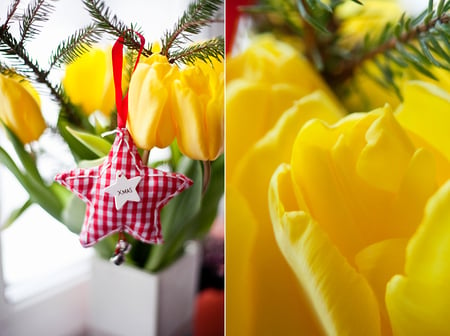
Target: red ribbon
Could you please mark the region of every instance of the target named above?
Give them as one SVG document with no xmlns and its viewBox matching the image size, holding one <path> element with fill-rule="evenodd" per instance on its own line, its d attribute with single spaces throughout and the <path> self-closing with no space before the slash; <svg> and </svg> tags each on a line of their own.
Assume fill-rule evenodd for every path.
<svg viewBox="0 0 450 336">
<path fill-rule="evenodd" d="M 231 50 L 236 36 L 238 25 L 239 20 L 242 14 L 239 7 L 251 5 L 255 3 L 255 0 L 227 0 L 226 3 L 226 51 L 227 55 Z"/>
<path fill-rule="evenodd" d="M 128 90 L 123 98 L 122 93 L 122 79 L 123 57 L 123 50 L 124 40 L 123 35 L 117 39 L 112 49 L 113 76 L 114 80 L 115 92 L 115 96 L 117 111 L 117 124 L 118 128 L 125 128 L 127 119 L 128 111 Z M 138 63 L 145 44 L 145 39 L 140 33 L 134 32 L 140 39 L 140 47 L 136 61 L 133 71 L 133 73 L 136 68 Z"/>
</svg>

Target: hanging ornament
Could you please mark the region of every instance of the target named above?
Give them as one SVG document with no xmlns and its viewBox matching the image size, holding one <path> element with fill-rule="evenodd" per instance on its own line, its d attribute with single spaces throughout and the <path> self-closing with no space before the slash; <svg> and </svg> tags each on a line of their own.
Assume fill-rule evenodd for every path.
<svg viewBox="0 0 450 336">
<path fill-rule="evenodd" d="M 78 168 L 56 175 L 55 180 L 73 192 L 87 204 L 85 217 L 80 236 L 80 241 L 83 247 L 91 246 L 103 238 L 115 232 L 119 232 L 119 238 L 114 255 L 111 260 L 116 264 L 120 264 L 124 261 L 124 257 L 131 247 L 126 240 L 124 232 L 145 243 L 154 244 L 162 243 L 163 239 L 161 231 L 160 214 L 161 209 L 175 196 L 192 185 L 193 181 L 181 174 L 162 171 L 148 167 L 143 163 L 131 136 L 126 127 L 126 123 L 128 111 L 128 93 L 122 98 L 121 82 L 123 57 L 123 36 L 116 41 L 112 51 L 113 67 L 117 112 L 117 122 L 116 137 L 108 156 L 101 165 L 91 168 Z M 141 40 L 141 45 L 136 62 L 135 69 L 144 45 L 144 38 L 138 34 Z"/>
</svg>

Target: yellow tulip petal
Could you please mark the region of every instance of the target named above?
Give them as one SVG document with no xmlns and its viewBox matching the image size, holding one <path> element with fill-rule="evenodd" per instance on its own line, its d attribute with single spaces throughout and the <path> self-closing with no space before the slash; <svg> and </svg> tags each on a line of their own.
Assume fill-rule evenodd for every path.
<svg viewBox="0 0 450 336">
<path fill-rule="evenodd" d="M 450 93 L 433 84 L 417 81 L 407 82 L 404 88 L 404 104 L 396 111 L 396 116 L 402 126 L 410 130 L 420 136 L 433 147 L 437 149 L 450 161 L 450 133 L 448 127 L 450 124 Z"/>
<path fill-rule="evenodd" d="M 376 299 L 366 280 L 351 267 L 322 230 L 304 211 L 289 211 L 290 207 L 289 203 L 293 196 L 294 191 L 287 191 L 292 183 L 289 165 L 283 164 L 276 171 L 271 181 L 269 193 L 269 206 L 274 229 L 277 242 L 285 257 L 295 273 L 301 287 L 309 298 L 317 319 L 325 333 L 331 335 L 380 335 L 380 317 Z"/>
<path fill-rule="evenodd" d="M 30 92 L 30 89 L 25 87 L 15 79 L 9 78 L 3 75 L 0 75 L 0 119 L 10 128 L 12 132 L 18 136 L 21 142 L 25 144 L 37 140 L 44 131 L 46 127 L 45 121 L 41 113 L 39 104 Z"/>
<path fill-rule="evenodd" d="M 224 141 L 224 95 L 222 89 L 222 93 L 218 95 L 208 104 L 206 112 L 205 121 L 206 130 L 203 142 L 208 144 L 207 159 L 210 160 L 215 160 L 219 155 L 223 153 Z"/>
<path fill-rule="evenodd" d="M 313 118 L 319 118 L 331 123 L 335 122 L 342 117 L 340 109 L 334 105 L 332 101 L 320 90 L 295 102 L 294 105 L 283 114 L 273 128 L 262 138 L 257 143 L 251 147 L 239 162 L 233 175 L 229 180 L 233 184 L 237 186 L 251 203 L 253 208 L 260 213 L 262 218 L 268 218 L 267 201 L 266 196 L 270 179 L 273 172 L 278 165 L 283 162 L 289 162 L 291 157 L 292 147 L 297 134 L 305 122 Z M 270 234 L 272 230 L 268 230 Z"/>
<path fill-rule="evenodd" d="M 409 237 L 419 225 L 426 200 L 437 188 L 435 171 L 436 167 L 433 157 L 427 150 L 415 150 L 405 133 L 401 130 L 390 112 L 384 108 L 365 114 L 350 115 L 331 127 L 319 120 L 311 121 L 304 126 L 299 133 L 295 142 L 291 161 L 296 194 L 300 203 L 304 202 L 305 206 L 300 208 L 310 213 L 352 265 L 356 253 L 365 247 L 379 241 L 392 238 Z M 379 181 L 379 175 L 386 176 L 385 180 Z M 393 168 L 393 161 L 402 166 Z"/>
<path fill-rule="evenodd" d="M 306 209 L 312 216 L 330 236 L 333 242 L 337 244 L 342 253 L 347 256 L 352 256 L 364 246 L 364 237 L 347 206 L 341 185 L 336 174 L 329 150 L 337 140 L 337 135 L 332 132 L 329 127 L 319 120 L 312 120 L 301 129 L 295 141 L 291 163 L 296 195 L 300 202 L 305 201 Z"/>
<path fill-rule="evenodd" d="M 254 83 L 279 84 L 283 83 L 302 88 L 307 94 L 317 90 L 321 90 L 333 101 L 335 105 L 340 106 L 339 101 L 325 83 L 314 67 L 309 62 L 295 47 L 283 41 L 279 40 L 272 34 L 262 34 L 253 38 L 248 48 L 243 53 L 227 59 L 227 82 L 229 83 L 237 79 L 245 79 Z"/>
<path fill-rule="evenodd" d="M 450 254 L 450 181 L 447 181 L 430 199 L 426 207 L 424 218 L 421 225 L 408 244 L 406 258 L 405 275 L 397 275 L 388 283 L 386 293 L 386 303 L 391 321 L 394 335 L 450 335 L 450 327 L 448 319 L 450 308 L 450 264 L 447 259 Z"/>
<path fill-rule="evenodd" d="M 391 278 L 396 274 L 401 273 L 404 267 L 405 259 L 405 251 L 408 240 L 405 238 L 400 238 L 396 239 L 391 239 L 378 242 L 365 248 L 356 255 L 355 262 L 359 272 L 366 278 L 374 292 L 378 302 L 380 310 L 382 334 L 387 335 L 393 334 L 391 328 L 385 305 L 385 299 L 386 285 Z"/>
<path fill-rule="evenodd" d="M 171 111 L 172 107 L 170 98 L 171 94 L 170 90 L 176 71 L 171 68 L 170 64 L 156 63 L 149 65 L 145 63 L 140 63 L 137 67 L 130 82 L 129 97 L 128 127 L 135 142 L 138 147 L 149 150 L 155 146 L 163 148 L 169 145 L 173 140 L 175 136 L 175 127 Z"/>
<path fill-rule="evenodd" d="M 254 301 L 253 311 L 258 318 L 254 335 L 278 333 L 284 335 L 295 334 L 296 328 L 302 328 L 299 322 L 299 316 L 304 316 L 307 305 L 299 305 L 305 301 L 303 297 L 292 293 L 297 291 L 296 281 L 283 258 L 275 242 L 267 206 L 267 194 L 270 177 L 279 163 L 289 161 L 291 154 L 292 145 L 298 131 L 305 122 L 313 117 L 320 117 L 331 122 L 338 120 L 341 116 L 341 112 L 323 92 L 316 92 L 298 101 L 280 117 L 277 123 L 265 136 L 249 149 L 246 155 L 240 160 L 233 177 L 229 179 L 231 184 L 243 194 L 257 222 L 254 247 L 252 251 L 252 263 L 243 267 L 249 267 L 253 281 L 252 290 Z M 271 289 L 279 283 L 284 284 L 275 291 Z M 236 262 L 245 263 L 245 260 Z M 265 279 L 260 282 L 256 279 Z M 266 266 L 270 264 L 270 269 Z"/>
<path fill-rule="evenodd" d="M 420 147 L 413 155 L 403 179 L 401 186 L 392 204 L 392 212 L 389 212 L 389 217 L 385 224 L 385 230 L 390 232 L 390 237 L 410 237 L 415 231 L 419 225 L 422 219 L 426 203 L 430 196 L 437 190 L 438 186 L 436 179 L 436 164 L 434 158 L 430 152 Z"/>
<path fill-rule="evenodd" d="M 177 136 L 178 144 L 182 153 L 193 159 L 199 160 L 200 159 L 207 156 L 207 143 L 203 140 L 204 132 L 204 117 L 206 106 L 203 107 L 195 92 L 187 87 L 180 81 L 174 81 L 174 95 L 178 108 L 174 108 L 174 117 L 177 122 Z"/>
<path fill-rule="evenodd" d="M 250 146 L 260 139 L 274 124 L 281 114 L 293 104 L 293 102 L 301 97 L 303 91 L 298 91 L 298 88 L 287 85 L 274 86 L 267 84 L 257 84 L 244 80 L 237 80 L 227 85 L 226 92 L 226 143 L 227 163 L 226 168 L 228 177 L 232 176 L 235 167 L 237 163 Z"/>
<path fill-rule="evenodd" d="M 357 170 L 359 175 L 368 183 L 376 187 L 392 192 L 397 192 L 414 150 L 412 143 L 393 116 L 390 108 L 386 107 L 383 112 L 383 115 L 372 124 L 366 133 L 366 138 L 367 144 L 360 155 L 357 164 Z M 391 162 L 388 170 L 386 166 L 386 161 Z"/>
<path fill-rule="evenodd" d="M 92 50 L 83 54 L 74 62 L 68 65 L 67 65 L 63 82 L 64 89 L 67 94 L 75 105 L 80 105 L 84 113 L 89 115 L 101 107 L 103 103 L 105 87 L 105 78 L 107 71 L 107 57 L 105 51 L 98 49 L 92 49 Z"/>
<path fill-rule="evenodd" d="M 250 278 L 249 266 L 251 265 L 250 258 L 251 252 L 254 242 L 254 238 L 256 226 L 256 222 L 252 213 L 248 207 L 247 201 L 236 189 L 231 186 L 227 186 L 226 191 L 226 240 L 227 244 L 226 253 L 226 326 L 227 334 L 231 335 L 242 336 L 252 335 L 251 330 L 251 325 L 254 317 L 252 309 L 251 294 L 254 279 Z"/>
<path fill-rule="evenodd" d="M 177 125 L 176 130 L 177 141 L 181 152 L 185 155 L 196 160 L 214 160 L 223 152 L 223 136 L 224 92 L 223 81 L 220 77 L 220 71 L 219 73 L 208 64 L 201 62 L 200 64 L 191 66 L 184 69 L 180 73 L 180 78 L 175 80 L 173 86 L 173 97 L 174 103 L 173 114 Z"/>
</svg>

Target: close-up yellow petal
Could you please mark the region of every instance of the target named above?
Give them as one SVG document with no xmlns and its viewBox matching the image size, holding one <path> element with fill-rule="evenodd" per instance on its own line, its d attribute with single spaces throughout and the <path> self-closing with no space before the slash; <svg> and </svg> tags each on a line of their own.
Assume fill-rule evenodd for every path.
<svg viewBox="0 0 450 336">
<path fill-rule="evenodd" d="M 339 120 L 343 115 L 338 107 L 320 90 L 295 102 L 292 107 L 286 110 L 272 129 L 263 137 L 252 146 L 248 150 L 238 163 L 234 173 L 229 179 L 229 183 L 236 185 L 251 202 L 254 209 L 261 213 L 263 218 L 267 218 L 268 213 L 266 209 L 267 201 L 266 197 L 270 178 L 273 172 L 278 165 L 283 162 L 289 162 L 291 157 L 292 147 L 297 134 L 305 122 L 313 118 L 319 118 L 328 122 L 333 123 Z"/>
<path fill-rule="evenodd" d="M 410 241 L 407 248 L 404 274 L 397 275 L 387 284 L 386 303 L 391 321 L 394 335 L 450 335 L 450 327 L 448 319 L 450 308 L 450 289 L 448 285 L 450 281 L 450 264 L 447 259 L 450 254 L 450 181 L 448 181 L 428 201 L 422 223 Z"/>
<path fill-rule="evenodd" d="M 8 78 L 0 73 L 0 119 L 13 133 L 17 135 L 21 142 L 24 144 L 37 140 L 44 131 L 46 127 L 45 121 L 42 115 L 39 101 L 35 99 L 36 94 L 35 90 L 30 88 L 30 83 L 26 84 L 19 78 Z M 34 94 L 29 93 L 34 91 Z"/>
<path fill-rule="evenodd" d="M 296 283 L 274 240 L 272 227 L 267 206 L 267 196 L 269 181 L 274 169 L 282 162 L 286 162 L 290 160 L 292 145 L 296 135 L 303 123 L 313 117 L 319 117 L 332 122 L 337 121 L 342 116 L 341 112 L 325 94 L 318 91 L 299 100 L 281 116 L 276 124 L 264 137 L 251 147 L 239 162 L 234 175 L 230 177 L 228 187 L 232 187 L 239 191 L 244 198 L 256 221 L 253 246 L 251 252 L 251 261 L 248 265 L 245 260 L 237 260 L 233 261 L 249 269 L 253 282 L 251 291 L 253 300 L 251 308 L 257 318 L 252 320 L 254 335 L 271 335 L 277 332 L 284 335 L 294 335 L 296 329 L 306 322 L 299 322 L 299 315 L 303 316 L 308 309 L 304 304 L 302 296 L 296 293 Z M 279 283 L 280 287 L 275 292 L 273 290 Z"/>
<path fill-rule="evenodd" d="M 367 183 L 374 186 L 390 192 L 397 192 L 402 181 L 402 177 L 405 173 L 414 150 L 413 144 L 404 131 L 395 119 L 389 106 L 386 106 L 383 111 L 383 115 L 372 123 L 365 133 L 366 145 L 359 155 L 356 168 L 359 176 Z M 390 162 L 390 169 L 386 170 L 386 162 Z"/>
<path fill-rule="evenodd" d="M 377 302 L 372 290 L 364 277 L 355 270 L 346 260 L 313 219 L 306 213 L 302 211 L 293 211 L 292 205 L 293 194 L 290 167 L 286 164 L 282 164 L 275 172 L 270 184 L 269 197 L 269 206 L 276 239 L 280 248 L 295 274 L 300 285 L 300 290 L 303 290 L 308 298 L 317 321 L 324 334 L 333 335 L 380 335 L 380 316 Z M 307 333 L 301 331 L 296 334 L 317 335 L 318 331 Z"/>
<path fill-rule="evenodd" d="M 295 142 L 291 164 L 297 198 L 304 204 L 304 210 L 308 212 L 327 233 L 349 262 L 353 265 L 355 254 L 367 246 L 380 241 L 392 238 L 409 237 L 414 231 L 420 222 L 426 200 L 437 189 L 436 166 L 434 158 L 428 151 L 416 150 L 407 136 L 406 132 L 400 128 L 388 107 L 365 114 L 353 114 L 346 117 L 336 124 L 330 126 L 319 120 L 309 122 L 300 131 Z"/>
<path fill-rule="evenodd" d="M 245 80 L 237 80 L 228 84 L 226 88 L 226 146 L 227 160 L 226 169 L 228 178 L 232 176 L 236 165 L 250 146 L 263 137 L 266 133 L 286 110 L 291 107 L 295 101 L 307 93 L 300 88 L 285 84 L 275 85 L 256 83 Z"/>
<path fill-rule="evenodd" d="M 251 292 L 253 284 L 258 279 L 251 279 L 250 274 L 249 267 L 251 263 L 250 257 L 255 241 L 256 220 L 248 206 L 246 199 L 233 186 L 226 186 L 226 198 L 227 202 L 226 207 L 226 239 L 227 243 L 226 256 L 226 300 L 227 304 L 226 315 L 226 327 L 228 335 L 244 336 L 251 335 L 252 323 L 255 317 L 252 308 Z"/>
<path fill-rule="evenodd" d="M 439 87 L 433 84 L 419 81 L 410 81 L 404 85 L 404 103 L 400 106 L 396 112 L 396 117 L 402 126 L 421 137 L 433 147 L 438 150 L 450 161 L 450 134 L 448 126 L 450 123 L 450 93 Z"/>
<path fill-rule="evenodd" d="M 382 335 L 391 335 L 392 332 L 385 304 L 385 299 L 386 285 L 391 278 L 396 274 L 401 273 L 403 269 L 405 261 L 405 250 L 408 240 L 405 238 L 398 238 L 394 239 L 390 239 L 378 242 L 365 248 L 355 256 L 355 262 L 358 270 L 367 280 L 373 290 L 379 304 L 381 323 Z"/>
</svg>

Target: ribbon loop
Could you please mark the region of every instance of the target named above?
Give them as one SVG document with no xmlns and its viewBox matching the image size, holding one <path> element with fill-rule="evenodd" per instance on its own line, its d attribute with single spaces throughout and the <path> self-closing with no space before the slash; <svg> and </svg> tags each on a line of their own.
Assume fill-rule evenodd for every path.
<svg viewBox="0 0 450 336">
<path fill-rule="evenodd" d="M 112 49 L 113 76 L 114 82 L 115 92 L 115 96 L 117 111 L 117 125 L 120 129 L 126 127 L 126 124 L 128 112 L 128 90 L 125 94 L 125 96 L 122 95 L 122 79 L 123 59 L 123 55 L 124 37 L 120 36 L 115 43 Z M 139 49 L 135 65 L 134 64 L 133 73 L 137 66 L 145 44 L 145 39 L 140 33 L 133 31 L 140 39 L 140 49 Z"/>
</svg>

